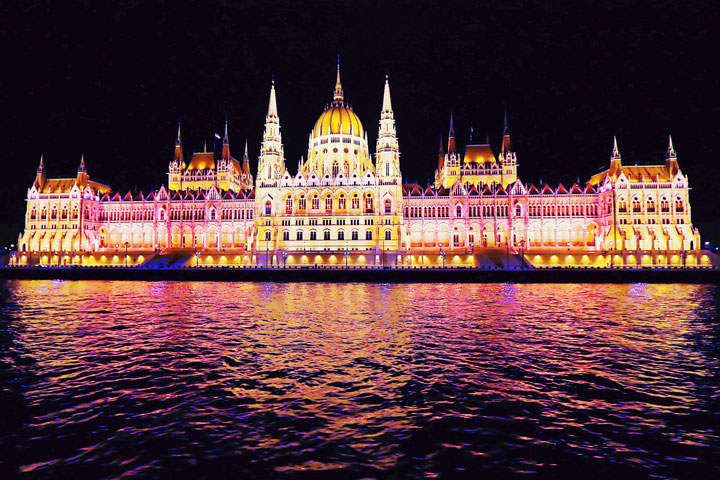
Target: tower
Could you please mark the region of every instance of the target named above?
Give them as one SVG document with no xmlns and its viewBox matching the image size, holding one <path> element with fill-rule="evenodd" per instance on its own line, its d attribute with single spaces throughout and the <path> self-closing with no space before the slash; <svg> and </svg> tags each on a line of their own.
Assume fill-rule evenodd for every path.
<svg viewBox="0 0 720 480">
<path fill-rule="evenodd" d="M 269 102 L 259 160 L 257 177 L 260 182 L 271 182 L 274 184 L 269 186 L 275 186 L 276 182 L 281 178 L 285 170 L 284 157 L 284 152 L 277 109 L 276 95 L 274 81 L 272 80 Z"/>
<path fill-rule="evenodd" d="M 677 160 L 676 152 L 675 152 L 671 136 L 669 136 L 669 141 L 668 148 L 666 154 L 666 168 L 668 168 L 671 177 L 674 177 L 679 171 L 679 166 Z"/>
<path fill-rule="evenodd" d="M 81 158 L 80 163 L 78 167 L 76 182 L 80 185 L 86 184 L 89 178 L 86 167 L 84 159 L 84 154 L 81 154 Z"/>
<path fill-rule="evenodd" d="M 169 163 L 168 180 L 168 188 L 171 190 L 182 190 L 182 174 L 186 167 L 184 160 L 181 142 L 181 126 L 178 122 L 178 127 L 173 158 Z"/>
<path fill-rule="evenodd" d="M 621 155 L 618 148 L 617 141 L 616 137 L 614 135 L 613 140 L 613 147 L 611 155 L 611 160 L 610 165 L 609 174 L 614 177 L 618 176 L 622 170 Z"/>
<path fill-rule="evenodd" d="M 40 161 L 38 166 L 35 180 L 34 185 L 38 191 L 42 190 L 46 180 L 46 174 L 44 164 L 44 158 L 42 154 L 41 155 Z"/>
<path fill-rule="evenodd" d="M 396 134 L 394 115 L 392 108 L 388 77 L 386 74 L 385 79 L 383 101 L 379 125 L 379 130 L 376 148 L 377 173 L 379 178 L 391 178 L 400 179 L 399 152 L 398 142 Z"/>
</svg>

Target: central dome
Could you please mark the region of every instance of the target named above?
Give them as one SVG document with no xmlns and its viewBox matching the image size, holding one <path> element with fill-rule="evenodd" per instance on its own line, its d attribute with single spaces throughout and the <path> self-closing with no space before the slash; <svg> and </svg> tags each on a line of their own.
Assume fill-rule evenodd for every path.
<svg viewBox="0 0 720 480">
<path fill-rule="evenodd" d="M 343 105 L 336 105 L 334 104 L 322 113 L 318 119 L 312 131 L 312 137 L 316 138 L 320 136 L 332 134 L 343 134 L 364 137 L 364 130 L 361 121 L 351 108 Z"/>
</svg>

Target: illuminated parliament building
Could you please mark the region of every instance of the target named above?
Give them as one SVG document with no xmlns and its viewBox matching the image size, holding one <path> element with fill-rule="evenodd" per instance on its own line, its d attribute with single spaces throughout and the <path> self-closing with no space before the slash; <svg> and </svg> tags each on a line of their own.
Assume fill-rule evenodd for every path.
<svg viewBox="0 0 720 480">
<path fill-rule="evenodd" d="M 271 88 L 256 176 L 252 176 L 246 142 L 242 161 L 232 157 L 226 122 L 221 154 L 204 150 L 191 155 L 188 162 L 183 151 L 180 128 L 168 172 L 168 184 L 148 193 L 121 193 L 91 179 L 82 158 L 75 178 L 48 178 L 42 157 L 35 180 L 28 190 L 25 225 L 14 260 L 17 265 L 103 265 L 159 267 L 260 266 L 288 268 L 301 266 L 336 267 L 442 267 L 521 268 L 556 266 L 620 267 L 710 266 L 712 255 L 700 249 L 700 236 L 691 221 L 688 179 L 681 171 L 671 139 L 663 162 L 652 166 L 624 166 L 616 141 L 606 170 L 591 177 L 585 184 L 568 186 L 531 185 L 521 181 L 507 123 L 498 150 L 487 144 L 456 145 L 451 117 L 448 145 L 441 145 L 433 185 L 404 184 L 389 83 L 386 75 L 377 138 L 373 154 L 363 122 L 346 102 L 338 70 L 332 101 L 310 130 L 307 154 L 292 173 L 286 165 L 274 81 Z"/>
</svg>

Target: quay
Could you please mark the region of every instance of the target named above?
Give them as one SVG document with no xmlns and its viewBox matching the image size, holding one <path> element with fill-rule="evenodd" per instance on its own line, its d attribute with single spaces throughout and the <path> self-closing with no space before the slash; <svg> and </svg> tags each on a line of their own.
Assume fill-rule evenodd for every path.
<svg viewBox="0 0 720 480">
<path fill-rule="evenodd" d="M 448 268 L 429 267 L 421 268 L 381 268 L 339 267 L 331 268 L 318 266 L 263 268 L 205 267 L 163 268 L 111 267 L 0 267 L 0 280 L 42 279 L 47 280 L 122 280 L 145 281 L 229 281 L 252 282 L 327 282 L 408 283 L 615 283 L 664 283 L 715 284 L 720 283 L 720 269 L 710 268 L 553 268 L 516 269 Z"/>
</svg>

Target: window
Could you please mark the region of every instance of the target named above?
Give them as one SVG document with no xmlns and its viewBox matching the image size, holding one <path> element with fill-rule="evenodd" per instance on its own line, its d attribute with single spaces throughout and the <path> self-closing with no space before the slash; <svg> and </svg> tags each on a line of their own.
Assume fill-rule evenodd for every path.
<svg viewBox="0 0 720 480">
<path fill-rule="evenodd" d="M 460 205 L 459 204 L 456 208 L 456 217 L 461 217 L 462 215 L 462 209 Z"/>
<path fill-rule="evenodd" d="M 664 213 L 669 213 L 669 203 L 667 199 L 668 198 L 663 197 L 661 200 L 661 212 Z"/>
<path fill-rule="evenodd" d="M 618 205 L 618 209 L 619 213 L 626 213 L 627 211 L 627 207 L 625 199 L 621 198 L 619 201 Z"/>
<path fill-rule="evenodd" d="M 339 210 L 345 210 L 346 208 L 346 199 L 344 195 L 345 194 L 341 194 L 339 198 L 338 206 Z"/>
<path fill-rule="evenodd" d="M 288 214 L 292 214 L 293 203 L 292 198 L 293 197 L 288 196 L 286 199 L 285 209 L 285 213 Z"/>
<path fill-rule="evenodd" d="M 312 197 L 311 209 L 312 208 L 313 210 L 317 210 L 320 208 L 319 205 L 319 198 L 317 194 Z"/>
<path fill-rule="evenodd" d="M 367 230 L 365 236 L 366 240 L 372 240 L 373 235 L 371 230 Z"/>
<path fill-rule="evenodd" d="M 265 205 L 265 213 L 266 215 L 270 215 L 272 212 L 272 206 L 270 201 L 267 201 Z"/>
<path fill-rule="evenodd" d="M 296 233 L 296 240 L 298 241 L 302 241 L 303 239 L 303 232 L 300 230 L 299 229 Z"/>
<path fill-rule="evenodd" d="M 519 217 L 522 216 L 522 209 L 521 205 L 517 204 L 515 208 L 515 216 Z"/>
<path fill-rule="evenodd" d="M 339 172 L 339 165 L 337 161 L 337 160 L 333 162 L 332 167 L 332 174 L 333 176 L 337 176 Z"/>
<path fill-rule="evenodd" d="M 330 214 L 332 211 L 333 202 L 331 197 L 328 195 L 325 200 L 325 209 L 326 213 Z"/>
<path fill-rule="evenodd" d="M 678 212 L 683 212 L 684 210 L 684 204 L 681 198 L 679 197 L 677 197 L 675 201 L 675 211 Z"/>
<path fill-rule="evenodd" d="M 283 231 L 283 241 L 289 241 L 289 231 Z"/>
<path fill-rule="evenodd" d="M 270 241 L 271 239 L 271 231 L 267 230 L 265 233 L 265 241 Z"/>
<path fill-rule="evenodd" d="M 324 240 L 330 240 L 330 231 L 328 230 L 324 230 Z"/>
<path fill-rule="evenodd" d="M 641 206 L 640 202 L 638 198 L 633 198 L 632 203 L 632 209 L 633 213 L 640 213 L 641 211 Z"/>
<path fill-rule="evenodd" d="M 344 240 L 344 231 L 340 230 L 338 233 L 338 240 Z"/>
<path fill-rule="evenodd" d="M 300 211 L 304 211 L 306 208 L 306 200 L 303 194 L 299 197 L 298 208 Z"/>
<path fill-rule="evenodd" d="M 354 194 L 352 200 L 352 209 L 354 209 L 356 210 L 360 208 L 360 204 L 358 195 L 356 194 Z"/>
<path fill-rule="evenodd" d="M 211 209 L 210 212 L 210 218 L 211 220 L 215 220 L 215 218 L 216 214 L 214 209 Z"/>
<path fill-rule="evenodd" d="M 354 240 L 358 240 L 359 237 L 358 232 L 357 230 L 353 230 L 351 234 L 351 239 Z"/>
<path fill-rule="evenodd" d="M 317 232 L 315 230 L 311 230 L 310 235 L 310 240 L 313 241 L 317 240 Z"/>
<path fill-rule="evenodd" d="M 371 195 L 367 194 L 365 201 L 365 213 L 373 213 L 374 211 L 373 199 Z"/>
<path fill-rule="evenodd" d="M 386 199 L 384 203 L 385 205 L 385 214 L 390 214 L 392 209 L 392 203 L 390 199 Z"/>
<path fill-rule="evenodd" d="M 653 199 L 651 198 L 647 200 L 647 204 L 646 209 L 648 213 L 654 213 L 655 211 L 655 204 Z"/>
<path fill-rule="evenodd" d="M 390 230 L 386 230 L 385 233 L 385 240 L 391 240 L 391 232 Z"/>
</svg>

